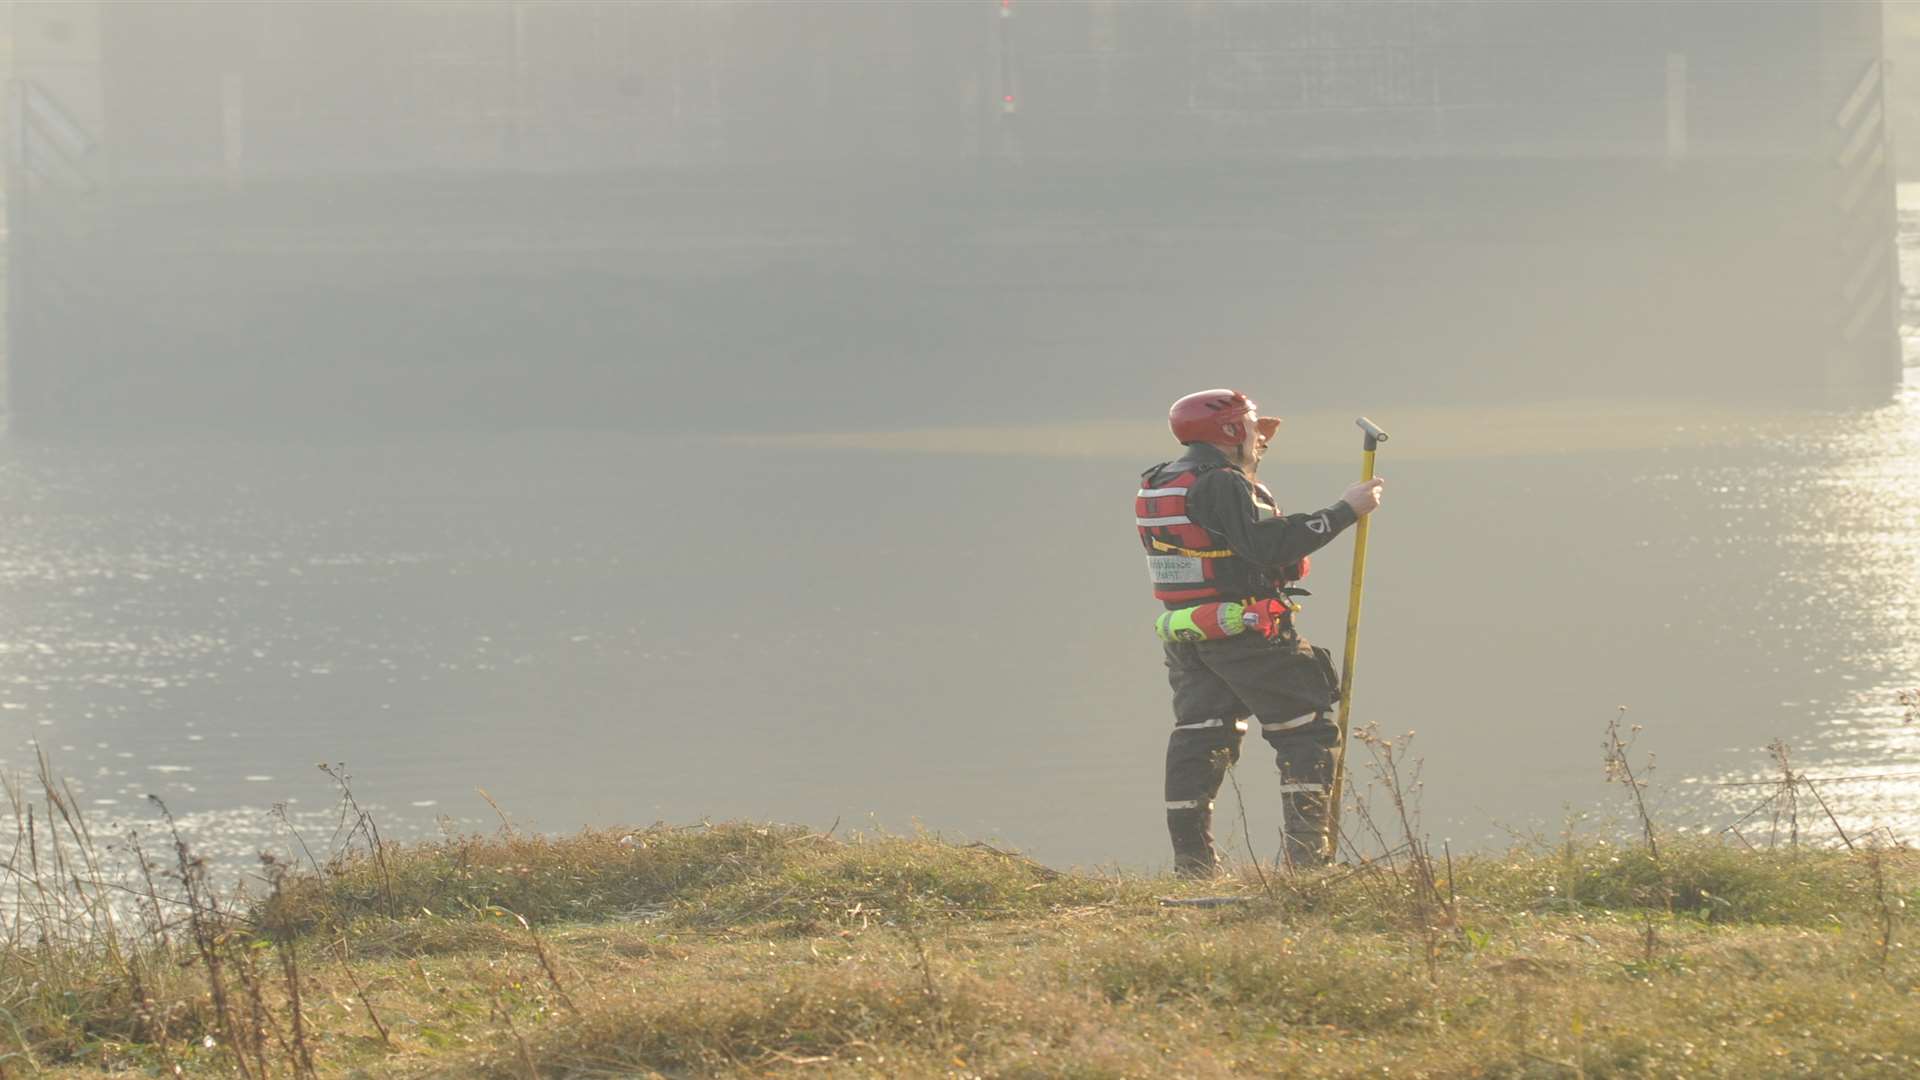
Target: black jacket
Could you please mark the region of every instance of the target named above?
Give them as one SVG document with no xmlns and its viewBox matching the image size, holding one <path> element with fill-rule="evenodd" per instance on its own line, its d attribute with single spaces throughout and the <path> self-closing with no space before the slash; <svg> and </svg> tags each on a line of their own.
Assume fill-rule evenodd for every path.
<svg viewBox="0 0 1920 1080">
<path fill-rule="evenodd" d="M 1310 513 L 1262 515 L 1253 484 L 1219 449 L 1209 444 L 1192 444 L 1183 457 L 1162 467 L 1161 474 L 1175 474 L 1192 469 L 1201 472 L 1188 494 L 1187 516 L 1276 582 L 1285 581 L 1298 560 L 1322 548 L 1358 518 L 1354 511 L 1344 500 Z"/>
</svg>

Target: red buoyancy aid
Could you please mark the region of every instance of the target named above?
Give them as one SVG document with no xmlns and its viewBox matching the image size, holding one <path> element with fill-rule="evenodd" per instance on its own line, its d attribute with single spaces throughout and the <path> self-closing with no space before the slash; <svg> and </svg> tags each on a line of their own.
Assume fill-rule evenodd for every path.
<svg viewBox="0 0 1920 1080">
<path fill-rule="evenodd" d="M 1135 497 L 1136 525 L 1147 559 L 1154 597 L 1172 608 L 1212 601 L 1278 597 L 1283 582 L 1277 581 L 1253 563 L 1230 550 L 1214 534 L 1188 517 L 1188 495 L 1201 476 L 1215 466 L 1179 462 L 1158 465 L 1142 474 L 1142 486 Z M 1268 489 L 1257 483 L 1252 486 L 1257 511 L 1263 519 L 1276 515 L 1279 510 Z M 1305 560 L 1297 569 L 1289 567 L 1288 581 L 1305 576 Z M 1183 466 L 1183 472 L 1169 473 L 1174 466 Z"/>
</svg>

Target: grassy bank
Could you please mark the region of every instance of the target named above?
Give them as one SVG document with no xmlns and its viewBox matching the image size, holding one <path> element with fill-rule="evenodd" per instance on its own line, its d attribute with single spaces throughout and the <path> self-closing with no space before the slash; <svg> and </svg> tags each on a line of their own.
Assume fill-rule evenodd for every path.
<svg viewBox="0 0 1920 1080">
<path fill-rule="evenodd" d="M 56 946 L 17 932 L 0 962 L 0 1068 L 6 1076 L 547 1077 L 766 1075 L 1074 1077 L 1173 1076 L 1912 1076 L 1920 1073 L 1920 969 L 1907 945 L 1907 904 L 1920 899 L 1920 855 L 1894 851 L 1748 850 L 1702 841 L 1649 850 L 1594 841 L 1432 864 L 1408 857 L 1295 877 L 1238 876 L 1210 883 L 1057 873 L 1011 853 L 926 838 L 841 839 L 797 828 L 733 825 L 542 838 L 514 834 L 374 849 L 283 875 L 273 896 L 230 910 L 138 898 L 109 924 L 91 903 L 89 947 Z M 1164 907 L 1161 897 L 1241 900 L 1218 907 Z"/>
</svg>

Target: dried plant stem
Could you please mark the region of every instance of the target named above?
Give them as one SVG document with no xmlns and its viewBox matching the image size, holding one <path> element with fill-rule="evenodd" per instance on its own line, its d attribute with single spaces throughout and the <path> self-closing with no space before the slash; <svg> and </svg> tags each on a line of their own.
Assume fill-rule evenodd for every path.
<svg viewBox="0 0 1920 1080">
<path fill-rule="evenodd" d="M 1802 777 L 1803 781 L 1835 829 L 1837 834 L 1847 849 L 1851 852 L 1857 852 L 1856 847 L 1813 781 Z"/>
<path fill-rule="evenodd" d="M 1789 847 L 1797 847 L 1799 838 L 1797 790 L 1799 786 L 1799 778 L 1791 767 L 1789 749 L 1783 740 L 1776 739 L 1767 746 L 1780 769 L 1781 777 L 1776 788 L 1776 805 L 1786 806 L 1789 828 Z M 1779 815 L 1776 809 L 1775 822 L 1775 832 L 1776 838 Z"/>
<path fill-rule="evenodd" d="M 341 937 L 336 944 L 342 970 L 346 973 L 358 999 L 380 1037 L 383 1045 L 390 1050 L 394 1048 L 388 1028 L 378 1015 L 363 985 L 353 970 L 345 939 Z"/>
<path fill-rule="evenodd" d="M 494 811 L 501 821 L 502 829 L 509 836 L 514 835 L 515 830 L 510 820 L 494 798 L 483 788 L 475 787 L 478 793 Z"/>
<path fill-rule="evenodd" d="M 1608 724 L 1605 743 L 1607 772 L 1608 777 L 1622 783 L 1631 793 L 1650 855 L 1657 865 L 1659 861 L 1659 848 L 1653 819 L 1645 801 L 1644 793 L 1648 782 L 1642 775 L 1636 775 L 1629 756 L 1634 736 L 1639 732 L 1637 726 L 1625 739 L 1621 737 L 1620 724 L 1626 712 L 1626 706 L 1620 706 L 1616 715 Z M 1651 772 L 1651 757 L 1646 771 Z"/>
<path fill-rule="evenodd" d="M 214 924 L 215 910 L 204 896 L 206 887 L 204 863 L 192 855 L 170 811 L 158 796 L 149 794 L 148 799 L 157 806 L 171 833 L 175 849 L 178 873 L 187 897 L 190 928 L 194 945 L 207 971 L 209 991 L 221 1032 L 236 1070 L 246 1080 L 256 1080 L 246 1060 L 245 1050 L 226 985 L 217 929 Z"/>
<path fill-rule="evenodd" d="M 1877 842 L 1869 846 L 1868 859 L 1874 891 L 1876 926 L 1876 965 L 1879 972 L 1884 975 L 1888 964 L 1894 931 L 1894 911 L 1888 893 L 1883 850 Z"/>
<path fill-rule="evenodd" d="M 1229 764 L 1226 771 L 1235 795 L 1243 832 L 1243 837 L 1250 861 L 1266 896 L 1271 899 L 1275 894 L 1261 865 L 1261 861 L 1254 848 L 1242 790 L 1237 778 L 1237 772 L 1233 765 Z M 1291 865 L 1290 858 L 1287 865 Z"/>
<path fill-rule="evenodd" d="M 500 989 L 496 983 L 492 1007 L 494 1015 L 498 1016 L 505 1025 L 519 1052 L 519 1059 L 528 1080 L 539 1080 L 539 1072 L 529 1045 L 513 1020 L 511 1006 L 501 998 Z"/>
<path fill-rule="evenodd" d="M 280 956 L 289 1005 L 294 1073 L 296 1077 L 312 1077 L 316 1075 L 305 1026 L 300 989 L 300 978 L 296 943 L 289 934 L 277 937 L 276 946 Z"/>
<path fill-rule="evenodd" d="M 534 946 L 537 958 L 549 982 L 561 1002 L 569 1012 L 577 1015 L 579 1011 L 562 984 L 552 959 L 543 940 L 526 918 L 517 913 L 502 908 L 498 910 L 512 916 L 527 932 Z"/>
</svg>

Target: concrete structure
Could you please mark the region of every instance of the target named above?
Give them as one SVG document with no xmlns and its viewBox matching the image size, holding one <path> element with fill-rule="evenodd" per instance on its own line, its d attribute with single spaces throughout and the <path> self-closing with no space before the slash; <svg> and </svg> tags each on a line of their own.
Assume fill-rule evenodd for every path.
<svg viewBox="0 0 1920 1080">
<path fill-rule="evenodd" d="M 903 407 L 926 421 L 1009 422 L 1066 406 L 1092 417 L 1216 381 L 1272 386 L 1283 369 L 1295 400 L 1644 392 L 1872 400 L 1898 379 L 1892 189 L 1878 4 L 1822 0 L 1626 3 L 1573 0 L 1254 3 L 1223 0 L 907 3 L 244 2 L 16 3 L 9 341 L 15 418 L 44 429 L 142 424 L 705 424 L 684 399 L 720 401 L 731 422 L 858 424 Z"/>
</svg>

